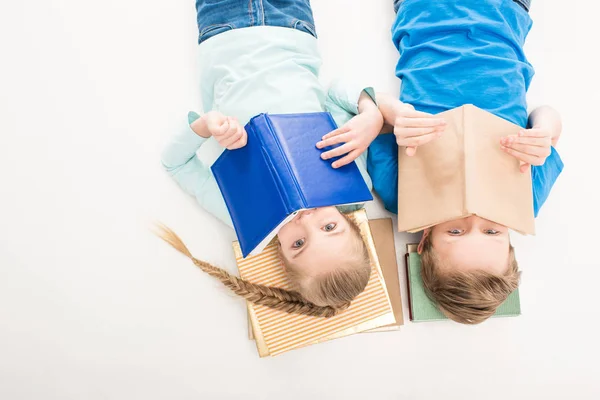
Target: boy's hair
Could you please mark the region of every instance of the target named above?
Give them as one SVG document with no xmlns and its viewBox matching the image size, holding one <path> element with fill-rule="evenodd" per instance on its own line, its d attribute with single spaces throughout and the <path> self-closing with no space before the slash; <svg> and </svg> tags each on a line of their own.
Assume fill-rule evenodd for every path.
<svg viewBox="0 0 600 400">
<path fill-rule="evenodd" d="M 285 312 L 311 316 L 328 318 L 336 315 L 343 310 L 349 307 L 351 301 L 364 290 L 369 279 L 371 269 L 367 250 L 356 227 L 355 231 L 362 245 L 362 249 L 355 262 L 350 265 L 342 266 L 331 272 L 306 281 L 299 272 L 301 267 L 292 266 L 284 260 L 288 268 L 289 275 L 296 290 L 289 290 L 252 283 L 242 279 L 208 263 L 197 259 L 193 256 L 180 238 L 166 226 L 158 224 L 156 234 L 187 257 L 203 271 L 216 278 L 236 294 L 255 304 L 262 305 Z M 353 222 L 351 226 L 356 226 Z"/>
<path fill-rule="evenodd" d="M 518 288 L 520 275 L 513 246 L 509 244 L 509 266 L 507 272 L 503 275 L 498 276 L 485 271 L 478 270 L 467 272 L 443 272 L 440 267 L 441 262 L 434 250 L 431 239 L 431 235 L 424 238 L 421 256 L 422 265 L 421 274 L 425 290 L 427 294 L 447 317 L 457 322 L 467 324 L 477 324 L 483 322 L 494 314 L 496 310 L 508 297 L 512 292 Z"/>
</svg>

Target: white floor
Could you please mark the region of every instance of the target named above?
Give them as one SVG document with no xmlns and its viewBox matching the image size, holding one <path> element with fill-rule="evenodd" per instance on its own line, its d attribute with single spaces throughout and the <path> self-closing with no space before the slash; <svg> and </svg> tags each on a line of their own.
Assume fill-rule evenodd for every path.
<svg viewBox="0 0 600 400">
<path fill-rule="evenodd" d="M 189 109 L 200 110 L 196 57 L 196 33 L 193 1 L 113 0 L 94 2 L 76 0 L 2 2 L 0 18 L 0 399 L 302 399 L 306 398 L 415 399 L 599 399 L 598 299 L 600 275 L 597 235 L 600 222 L 598 211 L 599 86 L 597 69 L 598 5 L 589 1 L 534 0 L 532 13 L 535 23 L 526 49 L 538 71 L 530 92 L 530 104 L 550 103 L 563 112 L 565 132 L 559 148 L 567 165 L 537 223 L 539 234 L 534 238 L 513 237 L 523 272 L 521 317 L 489 321 L 473 328 L 452 323 L 406 324 L 401 332 L 359 335 L 295 351 L 273 359 L 259 359 L 254 344 L 247 339 L 244 304 L 148 232 L 149 222 L 159 219 L 176 228 L 198 256 L 235 271 L 230 244 L 235 235 L 198 207 L 162 171 L 157 158 L 167 136 Z M 392 73 L 397 55 L 388 33 L 393 18 L 391 0 L 312 0 L 324 59 L 323 76 L 327 80 L 335 75 L 370 77 L 377 89 L 398 93 L 399 83 Z M 400 258 L 410 235 L 397 235 L 397 251 Z M 371 217 L 387 216 L 378 203 L 367 208 Z"/>
</svg>

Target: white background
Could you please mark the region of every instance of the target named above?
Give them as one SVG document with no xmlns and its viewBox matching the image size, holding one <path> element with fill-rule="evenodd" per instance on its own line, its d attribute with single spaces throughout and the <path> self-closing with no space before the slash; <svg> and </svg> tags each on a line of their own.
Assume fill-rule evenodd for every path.
<svg viewBox="0 0 600 400">
<path fill-rule="evenodd" d="M 559 147 L 566 167 L 537 222 L 538 235 L 534 238 L 513 237 L 523 272 L 522 317 L 492 320 L 474 328 L 449 322 L 421 324 L 406 323 L 401 332 L 358 335 L 298 350 L 272 359 L 259 359 L 253 343 L 247 339 L 244 304 L 147 231 L 152 220 L 161 220 L 174 228 L 198 256 L 235 272 L 231 246 L 234 234 L 202 210 L 167 177 L 158 163 L 161 147 L 189 109 L 200 111 L 196 53 L 195 11 L 192 1 L 120 0 L 3 1 L 0 7 L 0 399 L 296 399 L 311 398 L 434 399 L 530 399 L 599 398 L 598 303 L 600 268 L 598 249 L 598 118 L 598 6 L 592 1 L 534 0 L 531 14 L 535 22 L 526 49 L 537 71 L 530 93 L 530 105 L 551 104 L 563 112 L 565 130 Z M 324 60 L 323 77 L 329 79 L 335 75 L 369 77 L 377 89 L 398 93 L 399 83 L 393 73 L 397 55 L 389 37 L 393 14 L 391 0 L 313 0 L 314 12 Z M 405 243 L 416 238 L 402 234 L 395 241 L 400 262 Z M 378 202 L 368 208 L 370 217 L 387 216 Z M 402 288 L 406 303 L 405 276 L 401 269 Z"/>
</svg>

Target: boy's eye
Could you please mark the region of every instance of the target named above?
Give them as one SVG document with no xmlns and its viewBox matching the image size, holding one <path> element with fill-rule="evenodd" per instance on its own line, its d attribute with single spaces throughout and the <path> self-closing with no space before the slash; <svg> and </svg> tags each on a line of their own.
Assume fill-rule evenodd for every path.
<svg viewBox="0 0 600 400">
<path fill-rule="evenodd" d="M 490 235 L 498 235 L 500 232 L 496 230 L 492 229 L 488 229 L 484 231 L 485 234 Z"/>
<path fill-rule="evenodd" d="M 298 240 L 293 243 L 292 248 L 297 249 L 301 248 L 305 243 L 305 239 L 303 238 Z"/>
<path fill-rule="evenodd" d="M 458 229 L 453 229 L 448 231 L 448 233 L 451 235 L 458 235 L 462 234 L 463 231 Z"/>
<path fill-rule="evenodd" d="M 334 231 L 337 226 L 338 225 L 334 223 L 330 223 L 326 225 L 322 228 L 322 229 L 327 232 Z"/>
</svg>

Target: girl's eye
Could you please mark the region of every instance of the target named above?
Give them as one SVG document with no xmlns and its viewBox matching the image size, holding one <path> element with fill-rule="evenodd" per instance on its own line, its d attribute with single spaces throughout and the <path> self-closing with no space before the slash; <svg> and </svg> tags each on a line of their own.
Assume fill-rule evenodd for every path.
<svg viewBox="0 0 600 400">
<path fill-rule="evenodd" d="M 448 233 L 451 235 L 460 235 L 462 232 L 462 230 L 457 229 L 453 229 L 448 231 Z"/>
<path fill-rule="evenodd" d="M 304 244 L 305 243 L 305 239 L 299 239 L 293 243 L 292 248 L 297 249 L 301 248 Z"/>
<path fill-rule="evenodd" d="M 498 235 L 500 232 L 496 230 L 492 229 L 487 229 L 489 230 L 484 230 L 485 234 L 490 235 Z"/>
<path fill-rule="evenodd" d="M 333 231 L 337 226 L 338 225 L 334 223 L 330 223 L 326 225 L 322 228 L 322 229 L 327 232 Z"/>
</svg>

